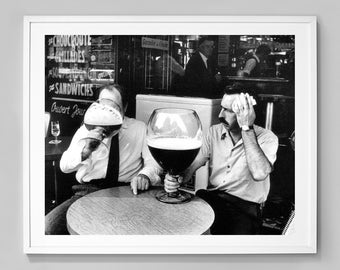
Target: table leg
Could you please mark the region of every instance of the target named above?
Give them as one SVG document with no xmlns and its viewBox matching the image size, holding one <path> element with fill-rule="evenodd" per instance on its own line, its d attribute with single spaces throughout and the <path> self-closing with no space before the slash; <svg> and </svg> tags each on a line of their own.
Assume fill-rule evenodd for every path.
<svg viewBox="0 0 340 270">
<path fill-rule="evenodd" d="M 57 173 L 56 162 L 57 161 L 53 160 L 52 165 L 53 165 L 54 181 L 54 188 L 55 200 L 55 204 L 58 205 L 58 192 L 57 177 Z"/>
</svg>

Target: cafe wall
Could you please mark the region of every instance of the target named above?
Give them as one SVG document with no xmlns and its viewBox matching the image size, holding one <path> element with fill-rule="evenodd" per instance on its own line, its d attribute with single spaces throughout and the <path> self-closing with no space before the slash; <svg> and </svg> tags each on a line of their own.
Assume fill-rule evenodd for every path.
<svg viewBox="0 0 340 270">
<path fill-rule="evenodd" d="M 340 40 L 338 33 L 340 2 L 331 0 L 317 1 L 302 0 L 298 1 L 288 0 L 274 4 L 271 0 L 215 1 L 184 1 L 180 0 L 166 1 L 147 0 L 142 2 L 136 0 L 116 1 L 62 0 L 54 1 L 33 0 L 29 1 L 17 0 L 4 2 L 0 11 L 1 55 L 0 72 L 1 76 L 0 107 L 0 115 L 2 123 L 0 160 L 2 189 L 0 200 L 1 219 L 0 226 L 0 269 L 24 269 L 28 270 L 39 269 L 62 269 L 66 270 L 77 269 L 87 270 L 94 269 L 139 269 L 143 270 L 156 269 L 235 269 L 251 269 L 255 270 L 274 269 L 307 269 L 311 270 L 326 269 L 338 269 L 340 265 L 338 255 L 340 251 L 339 245 L 340 239 L 338 231 L 340 220 L 338 208 L 340 204 L 338 173 L 337 169 L 340 163 L 340 158 L 337 154 L 340 150 L 338 139 L 340 131 L 338 106 L 340 78 L 338 74 L 338 65 L 340 58 L 338 51 Z M 312 255 L 204 255 L 90 255 L 27 255 L 23 254 L 22 155 L 22 108 L 23 24 L 23 15 L 92 15 L 137 14 L 212 15 L 216 14 L 241 15 L 318 15 L 318 71 L 318 121 L 319 125 L 318 170 L 318 254 Z"/>
<path fill-rule="evenodd" d="M 124 87 L 129 94 L 129 104 L 126 116 L 135 117 L 136 94 L 150 94 L 188 96 L 202 95 L 188 83 L 185 71 L 190 58 L 198 48 L 199 35 L 128 35 L 122 36 L 100 35 L 51 35 L 45 36 L 45 112 L 50 114 L 52 121 L 60 121 L 61 136 L 71 136 L 81 124 L 86 110 L 90 104 L 98 98 L 99 90 L 103 85 L 117 83 Z M 226 88 L 238 86 L 244 90 L 248 89 L 257 93 L 262 104 L 266 104 L 268 100 L 267 95 L 274 95 L 279 94 L 290 97 L 293 102 L 294 96 L 295 37 L 287 35 L 283 36 L 275 35 L 212 35 L 215 46 L 211 60 L 211 74 L 220 74 L 223 78 L 216 90 L 206 89 L 205 97 L 214 98 L 220 98 Z M 238 71 L 243 69 L 248 58 L 253 56 L 257 48 L 260 44 L 267 44 L 272 51 L 267 59 L 259 64 L 261 72 L 256 77 L 275 79 L 275 83 L 262 82 L 258 83 L 247 83 L 235 78 Z M 285 122 L 279 131 L 274 127 L 274 132 L 280 132 L 291 133 L 295 127 L 293 119 L 289 128 Z M 293 109 L 287 105 L 285 100 L 274 103 L 283 105 L 280 110 L 275 109 L 275 114 L 280 111 L 293 113 Z M 258 115 L 257 125 L 265 126 L 265 105 Z M 279 115 L 275 118 L 288 119 L 291 117 Z M 264 94 L 264 98 L 259 97 Z"/>
<path fill-rule="evenodd" d="M 102 85 L 114 83 L 116 77 L 115 73 L 117 62 L 116 58 L 117 52 L 116 38 L 112 36 L 69 35 L 53 35 L 45 37 L 45 78 L 46 82 L 45 89 L 45 112 L 51 113 L 51 121 L 59 120 L 61 128 L 61 136 L 71 136 L 80 125 L 89 105 L 98 98 L 98 90 Z"/>
</svg>

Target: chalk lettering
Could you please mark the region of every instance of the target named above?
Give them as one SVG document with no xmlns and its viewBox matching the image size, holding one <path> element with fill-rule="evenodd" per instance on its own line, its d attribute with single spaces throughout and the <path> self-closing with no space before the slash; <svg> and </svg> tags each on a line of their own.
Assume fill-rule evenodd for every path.
<svg viewBox="0 0 340 270">
<path fill-rule="evenodd" d="M 76 104 L 72 107 L 73 111 L 71 115 L 72 119 L 73 118 L 78 115 L 81 116 L 83 116 L 85 114 L 86 110 L 87 109 L 79 108 L 78 104 Z"/>
<path fill-rule="evenodd" d="M 55 94 L 64 95 L 83 96 L 92 97 L 94 94 L 92 88 L 92 84 L 88 84 L 70 83 L 55 83 L 53 87 L 53 85 L 48 86 L 51 92 L 54 87 L 55 93 L 54 91 Z"/>
<path fill-rule="evenodd" d="M 49 85 L 49 92 L 51 92 L 55 90 L 55 85 L 53 84 L 51 85 Z"/>
<path fill-rule="evenodd" d="M 53 37 L 53 46 L 56 47 L 72 47 L 83 46 L 87 46 L 91 45 L 91 37 L 87 35 L 57 35 Z"/>
<path fill-rule="evenodd" d="M 68 115 L 70 110 L 70 106 L 67 106 L 57 105 L 57 102 L 54 102 L 51 107 L 51 112 L 53 112 L 61 114 L 66 114 Z"/>
<path fill-rule="evenodd" d="M 58 64 L 60 62 L 65 63 L 84 63 L 85 61 L 85 51 L 83 50 L 79 50 L 77 51 L 73 49 L 71 50 L 58 50 L 56 53 L 55 59 Z"/>
</svg>

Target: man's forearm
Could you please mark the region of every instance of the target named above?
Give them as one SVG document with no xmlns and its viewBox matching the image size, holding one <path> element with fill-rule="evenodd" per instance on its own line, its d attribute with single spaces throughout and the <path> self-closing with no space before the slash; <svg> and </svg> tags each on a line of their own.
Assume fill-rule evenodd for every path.
<svg viewBox="0 0 340 270">
<path fill-rule="evenodd" d="M 255 68 L 256 64 L 257 64 L 255 59 L 249 59 L 246 63 L 245 68 L 244 66 L 243 72 L 247 73 L 249 75 L 254 68 Z"/>
<path fill-rule="evenodd" d="M 160 175 L 161 175 L 163 171 L 159 166 L 155 165 L 156 166 L 152 166 L 148 165 L 150 166 L 146 166 L 137 174 L 146 176 L 149 180 L 151 185 L 154 186 L 160 185 L 161 184 L 161 180 Z"/>
<path fill-rule="evenodd" d="M 62 172 L 66 173 L 70 173 L 78 170 L 79 168 L 82 164 L 81 153 L 76 151 L 66 150 L 63 154 L 60 161 L 60 168 Z"/>
<path fill-rule="evenodd" d="M 186 182 L 190 180 L 192 176 L 196 171 L 197 170 L 201 167 L 205 165 L 205 164 L 208 160 L 208 158 L 203 156 L 200 151 L 199 153 L 189 167 L 185 170 L 184 175 L 184 182 Z"/>
<path fill-rule="evenodd" d="M 260 181 L 265 180 L 272 170 L 272 166 L 263 152 L 259 145 L 257 141 L 256 135 L 253 129 L 246 131 L 242 131 L 242 136 L 248 167 L 253 177 L 256 181 Z"/>
</svg>

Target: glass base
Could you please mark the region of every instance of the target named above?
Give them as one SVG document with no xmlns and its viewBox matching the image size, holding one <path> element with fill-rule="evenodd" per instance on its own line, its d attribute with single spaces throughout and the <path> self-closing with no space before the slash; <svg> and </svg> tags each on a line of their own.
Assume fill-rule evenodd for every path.
<svg viewBox="0 0 340 270">
<path fill-rule="evenodd" d="M 53 140 L 49 141 L 49 144 L 57 144 L 61 143 L 61 140 Z"/>
<path fill-rule="evenodd" d="M 156 195 L 156 199 L 164 203 L 173 204 L 178 204 L 188 202 L 191 200 L 192 196 L 191 194 L 184 192 L 180 191 L 179 190 L 175 196 L 172 195 L 163 190 L 163 191 L 158 192 Z"/>
</svg>

